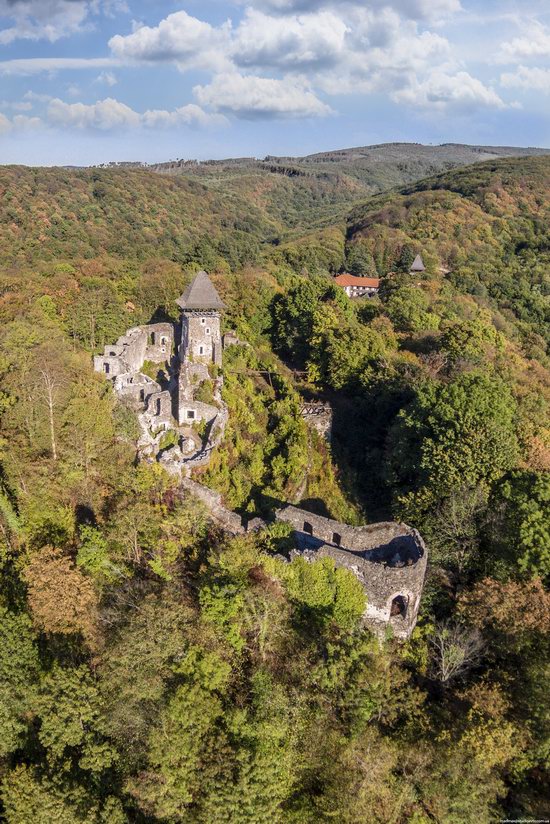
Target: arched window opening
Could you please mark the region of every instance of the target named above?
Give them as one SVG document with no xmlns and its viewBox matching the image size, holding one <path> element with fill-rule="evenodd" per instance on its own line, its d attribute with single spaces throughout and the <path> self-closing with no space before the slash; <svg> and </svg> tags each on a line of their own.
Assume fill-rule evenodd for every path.
<svg viewBox="0 0 550 824">
<path fill-rule="evenodd" d="M 333 533 L 332 539 L 332 543 L 336 546 L 340 548 L 342 539 L 340 534 L 336 533 Z"/>
<path fill-rule="evenodd" d="M 310 535 L 313 535 L 313 529 L 312 524 L 306 521 L 303 525 L 303 532 Z"/>
<path fill-rule="evenodd" d="M 110 372 L 110 364 L 106 362 L 104 364 L 104 370 L 105 374 L 109 374 Z"/>
<path fill-rule="evenodd" d="M 391 617 L 400 616 L 404 618 L 406 616 L 407 608 L 407 602 L 404 596 L 398 594 L 392 601 L 390 613 Z"/>
</svg>

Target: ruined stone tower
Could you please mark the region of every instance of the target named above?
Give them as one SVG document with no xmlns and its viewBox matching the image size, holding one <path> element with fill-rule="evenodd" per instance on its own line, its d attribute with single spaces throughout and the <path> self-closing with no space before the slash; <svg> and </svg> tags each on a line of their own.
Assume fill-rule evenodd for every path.
<svg viewBox="0 0 550 824">
<path fill-rule="evenodd" d="M 218 410 L 211 404 L 198 401 L 195 397 L 195 392 L 200 385 L 213 378 L 212 366 L 222 366 L 222 342 L 220 326 L 221 315 L 224 305 L 206 272 L 200 271 L 177 302 L 182 311 L 181 318 L 181 338 L 179 350 L 178 409 L 178 420 L 180 424 L 189 423 L 200 420 L 209 420 Z"/>
<path fill-rule="evenodd" d="M 221 367 L 222 360 L 222 345 L 220 329 L 220 316 L 224 305 L 206 272 L 201 270 L 176 303 L 182 309 L 181 322 L 182 332 L 180 350 L 180 360 L 198 363 L 209 364 L 213 363 Z"/>
</svg>

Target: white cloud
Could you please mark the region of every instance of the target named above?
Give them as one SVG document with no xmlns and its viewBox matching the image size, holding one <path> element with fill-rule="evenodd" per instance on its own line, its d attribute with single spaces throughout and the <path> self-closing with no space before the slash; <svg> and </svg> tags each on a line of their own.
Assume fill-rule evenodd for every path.
<svg viewBox="0 0 550 824">
<path fill-rule="evenodd" d="M 530 58 L 543 57 L 549 58 L 550 54 L 550 29 L 536 22 L 532 22 L 526 28 L 525 35 L 503 43 L 501 47 L 500 60 L 506 62 L 515 62 Z"/>
<path fill-rule="evenodd" d="M 43 126 L 41 119 L 37 117 L 31 117 L 19 114 L 10 119 L 0 112 L 0 135 L 6 134 L 15 131 L 31 131 Z"/>
<path fill-rule="evenodd" d="M 371 0 L 368 4 L 369 9 L 391 8 L 398 13 L 408 18 L 416 20 L 440 20 L 457 13 L 461 8 L 460 0 Z M 252 5 L 257 7 L 285 14 L 292 13 L 301 13 L 315 11 L 326 8 L 335 8 L 356 6 L 365 9 L 366 4 L 360 0 L 349 0 L 342 2 L 338 0 L 252 0 Z"/>
<path fill-rule="evenodd" d="M 232 57 L 239 66 L 256 66 L 300 69 L 331 65 L 339 61 L 344 51 L 347 26 L 343 19 L 330 12 L 287 17 L 276 17 L 268 16 L 261 12 L 250 9 L 236 31 L 232 46 Z"/>
<path fill-rule="evenodd" d="M 0 0 L 0 17 L 6 18 L 12 21 L 13 25 L 0 31 L 0 43 L 7 44 L 19 39 L 26 39 L 35 40 L 44 39 L 52 42 L 80 30 L 88 15 L 90 8 L 87 0 Z"/>
<path fill-rule="evenodd" d="M 179 126 L 204 127 L 211 125 L 221 125 L 226 122 L 222 116 L 206 113 L 197 104 L 189 104 L 173 111 L 159 110 L 149 110 L 142 114 L 135 111 L 128 106 L 112 98 L 107 98 L 92 104 L 79 103 L 67 103 L 56 97 L 50 101 L 47 110 L 47 121 L 54 126 L 64 128 L 107 131 L 144 127 L 149 128 L 171 128 Z"/>
<path fill-rule="evenodd" d="M 162 20 L 156 27 L 141 26 L 128 36 L 116 35 L 109 40 L 109 46 L 116 57 L 129 61 L 148 62 L 175 61 L 185 67 L 221 67 L 225 59 L 224 55 L 227 50 L 230 24 L 217 28 L 190 15 L 183 11 L 179 11 Z"/>
<path fill-rule="evenodd" d="M 57 41 L 89 27 L 89 18 L 100 13 L 110 17 L 129 10 L 125 0 L 0 0 L 0 17 L 11 21 L 12 25 L 0 31 L 0 44 L 8 44 L 19 39 Z"/>
<path fill-rule="evenodd" d="M 12 120 L 13 128 L 22 131 L 33 131 L 43 127 L 43 121 L 38 117 L 31 117 L 24 115 L 15 115 Z"/>
<path fill-rule="evenodd" d="M 104 131 L 120 128 L 136 127 L 140 125 L 140 116 L 128 106 L 112 98 L 101 100 L 93 104 L 75 103 L 67 103 L 55 97 L 48 105 L 47 114 L 49 122 L 56 126 L 81 129 L 96 129 Z"/>
<path fill-rule="evenodd" d="M 113 67 L 119 65 L 119 61 L 111 57 L 103 58 L 76 58 L 48 57 L 46 58 L 23 58 L 0 61 L 0 75 L 31 75 L 46 72 L 56 72 L 62 70 L 81 70 Z"/>
<path fill-rule="evenodd" d="M 0 108 L 20 112 L 29 111 L 33 108 L 33 104 L 29 100 L 17 101 L 4 101 L 6 100 L 0 102 Z"/>
<path fill-rule="evenodd" d="M 28 90 L 23 96 L 23 99 L 37 103 L 42 103 L 49 102 L 52 98 L 52 96 L 47 94 L 36 93 L 32 90 Z"/>
<path fill-rule="evenodd" d="M 329 94 L 388 93 L 407 88 L 421 77 L 433 71 L 435 66 L 450 66 L 450 44 L 444 37 L 429 31 L 418 32 L 417 24 L 412 21 L 404 21 L 394 12 L 388 9 L 378 12 L 358 9 L 349 15 L 349 28 L 341 61 L 336 68 L 319 72 L 314 82 Z"/>
<path fill-rule="evenodd" d="M 506 88 L 520 88 L 532 91 L 538 91 L 550 94 L 550 69 L 546 69 L 534 67 L 519 66 L 515 73 L 502 73 L 500 80 L 501 85 Z"/>
<path fill-rule="evenodd" d="M 210 84 L 205 86 L 196 86 L 193 91 L 200 103 L 218 112 L 229 113 L 243 119 L 276 118 L 298 118 L 322 116 L 331 113 L 330 107 L 323 103 L 314 93 L 298 82 L 288 78 L 283 80 L 253 76 L 245 76 L 234 72 L 215 76 Z"/>
<path fill-rule="evenodd" d="M 96 78 L 94 82 L 100 84 L 104 84 L 110 87 L 112 87 L 117 84 L 118 81 L 116 76 L 113 72 L 109 71 L 102 71 Z"/>
<path fill-rule="evenodd" d="M 176 127 L 180 125 L 205 127 L 203 126 L 223 125 L 227 124 L 227 120 L 223 115 L 207 113 L 199 106 L 195 104 L 188 104 L 172 111 L 160 110 L 150 110 L 145 112 L 142 116 L 142 122 L 144 126 L 151 128 L 169 128 Z"/>
<path fill-rule="evenodd" d="M 493 89 L 485 85 L 478 79 L 463 71 L 451 75 L 437 71 L 430 74 L 424 81 L 412 83 L 410 87 L 393 93 L 392 97 L 396 102 L 423 107 L 433 107 L 441 109 L 451 109 L 458 112 L 469 113 L 476 109 L 485 108 L 504 109 L 506 104 Z"/>
</svg>

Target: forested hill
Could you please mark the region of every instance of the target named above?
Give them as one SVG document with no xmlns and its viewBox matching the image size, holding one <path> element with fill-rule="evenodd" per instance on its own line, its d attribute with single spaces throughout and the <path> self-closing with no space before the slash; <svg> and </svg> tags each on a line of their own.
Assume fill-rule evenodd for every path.
<svg viewBox="0 0 550 824">
<path fill-rule="evenodd" d="M 200 243 L 203 237 L 210 249 L 220 244 L 234 263 L 258 253 L 255 241 L 275 236 L 281 229 L 267 215 L 235 194 L 223 195 L 211 192 L 197 181 L 169 179 L 138 170 L 71 170 L 55 168 L 0 167 L 0 253 L 4 263 L 59 259 L 87 259 L 107 254 L 122 258 L 141 259 L 158 256 L 184 262 L 201 257 Z"/>
<path fill-rule="evenodd" d="M 126 169 L 0 169 L 0 818 L 6 824 L 470 824 L 508 819 L 543 820 L 548 816 L 550 609 L 550 376 L 548 356 L 550 157 L 488 160 L 369 198 L 359 177 L 283 171 L 187 178 Z M 176 320 L 176 298 L 198 269 L 207 268 L 226 305 L 222 324 L 246 344 L 231 345 L 223 353 L 223 399 L 230 413 L 223 441 L 194 478 L 222 495 L 225 505 L 250 519 L 288 501 L 349 524 L 398 519 L 420 530 L 429 550 L 429 569 L 416 628 L 410 640 L 376 639 L 361 624 L 366 600 L 355 576 L 325 558 L 308 563 L 301 557 L 283 562 L 294 543 L 281 523 L 234 538 L 220 530 L 207 511 L 156 463 L 135 462 L 140 431 L 133 410 L 117 400 L 108 379 L 92 370 L 92 356 L 129 328 L 153 319 Z M 382 276 L 378 297 L 349 300 L 331 276 L 342 270 Z M 309 428 L 300 411 L 312 398 L 331 404 L 334 414 L 331 446 Z M 164 383 L 167 365 L 146 363 L 143 371 Z M 168 448 L 180 437 L 172 421 L 161 445 Z M 425 257 L 425 273 L 410 273 L 416 253 Z M 214 382 L 204 381 L 203 403 L 213 402 Z"/>
<path fill-rule="evenodd" d="M 397 194 L 378 197 L 351 212 L 347 230 L 348 252 L 358 255 L 361 249 L 372 256 L 375 267 L 381 276 L 391 269 L 405 243 L 411 243 L 422 252 L 432 272 L 444 271 L 459 290 L 493 300 L 506 315 L 524 322 L 524 329 L 529 330 L 535 349 L 537 334 L 550 341 L 548 303 L 550 260 L 550 158 L 535 157 L 523 159 L 502 159 L 473 166 L 421 181 Z"/>
<path fill-rule="evenodd" d="M 501 157 L 523 157 L 549 154 L 549 149 L 510 147 L 475 146 L 459 144 L 447 144 L 431 146 L 411 143 L 388 143 L 330 151 L 299 157 L 268 156 L 261 160 L 250 158 L 239 158 L 223 160 L 196 162 L 184 160 L 153 164 L 148 168 L 163 174 L 196 177 L 213 186 L 220 185 L 222 181 L 234 181 L 236 177 L 251 176 L 271 177 L 275 175 L 329 177 L 347 178 L 360 184 L 367 195 L 391 188 L 401 186 L 429 175 L 454 168 Z"/>
</svg>

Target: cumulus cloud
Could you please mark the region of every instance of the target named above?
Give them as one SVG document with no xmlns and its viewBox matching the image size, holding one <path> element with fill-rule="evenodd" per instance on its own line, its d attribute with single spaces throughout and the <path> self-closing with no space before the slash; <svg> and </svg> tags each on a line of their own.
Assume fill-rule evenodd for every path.
<svg viewBox="0 0 550 824">
<path fill-rule="evenodd" d="M 546 57 L 550 56 L 550 29 L 538 23 L 531 23 L 527 29 L 524 36 L 514 38 L 502 44 L 501 49 L 500 59 L 506 62 L 514 62 L 526 59 L 540 57 Z"/>
<path fill-rule="evenodd" d="M 300 69 L 313 68 L 335 64 L 341 59 L 345 46 L 345 38 L 348 27 L 342 19 L 331 12 L 285 17 L 272 17 L 261 12 L 250 9 L 236 31 L 232 46 L 232 55 L 235 62 L 242 67 L 253 66 Z"/>
<path fill-rule="evenodd" d="M 37 117 L 32 117 L 19 114 L 10 119 L 0 112 L 0 135 L 6 134 L 15 131 L 31 131 L 43 126 L 42 120 Z"/>
<path fill-rule="evenodd" d="M 35 40 L 44 39 L 53 42 L 72 33 L 81 29 L 89 13 L 89 3 L 85 0 L 0 0 L 0 17 L 6 18 L 12 21 L 12 25 L 0 31 L 0 43 L 7 44 L 19 39 L 26 39 Z"/>
<path fill-rule="evenodd" d="M 142 122 L 144 126 L 151 128 L 169 128 L 176 127 L 180 125 L 193 126 L 203 126 L 224 125 L 228 122 L 223 115 L 206 113 L 200 106 L 193 104 L 188 104 L 172 111 L 160 110 L 150 110 L 145 112 L 142 116 Z"/>
<path fill-rule="evenodd" d="M 101 12 L 109 16 L 128 10 L 125 0 L 0 0 L 0 17 L 11 21 L 11 26 L 0 30 L 0 44 L 8 44 L 19 39 L 56 41 L 84 29 L 90 16 Z"/>
<path fill-rule="evenodd" d="M 245 76 L 235 72 L 229 74 L 217 75 L 209 85 L 195 87 L 194 92 L 200 103 L 218 112 L 229 113 L 243 119 L 277 118 L 298 118 L 322 116 L 330 113 L 331 109 L 310 90 L 299 83 L 290 79 L 284 80 L 254 76 Z"/>
<path fill-rule="evenodd" d="M 119 128 L 136 127 L 140 125 L 140 116 L 128 106 L 112 98 L 107 98 L 92 104 L 85 104 L 81 102 L 73 103 L 67 103 L 58 98 L 54 98 L 48 105 L 47 114 L 49 122 L 56 126 L 67 128 L 109 130 Z"/>
<path fill-rule="evenodd" d="M 227 49 L 230 24 L 217 28 L 190 15 L 183 11 L 179 11 L 162 20 L 156 27 L 141 26 L 128 36 L 116 35 L 108 42 L 114 55 L 125 60 L 154 62 L 173 61 L 185 66 L 203 66 L 220 67 Z"/>
<path fill-rule="evenodd" d="M 124 129 L 134 129 L 142 126 L 149 128 L 167 128 L 179 126 L 198 126 L 219 125 L 226 121 L 224 117 L 207 113 L 195 104 L 189 104 L 173 111 L 157 110 L 150 110 L 143 113 L 138 113 L 125 104 L 112 98 L 107 98 L 91 104 L 65 102 L 58 98 L 49 101 L 47 109 L 47 119 L 50 124 L 58 127 L 75 129 L 108 131 Z"/>
<path fill-rule="evenodd" d="M 329 94 L 388 93 L 407 88 L 418 78 L 432 71 L 433 67 L 443 63 L 448 64 L 450 59 L 450 45 L 444 37 L 429 31 L 418 32 L 416 22 L 402 21 L 396 13 L 388 9 L 378 12 L 358 8 L 349 17 L 350 25 L 342 58 L 336 70 L 319 71 L 315 83 Z"/>
<path fill-rule="evenodd" d="M 506 88 L 517 88 L 550 94 L 550 69 L 534 67 L 519 66 L 516 72 L 512 73 L 502 73 L 500 80 L 501 85 Z"/>
<path fill-rule="evenodd" d="M 437 71 L 432 73 L 424 81 L 412 83 L 410 87 L 394 93 L 392 97 L 395 101 L 423 107 L 435 107 L 441 109 L 450 109 L 464 113 L 468 113 L 480 108 L 504 109 L 506 105 L 495 90 L 483 84 L 479 79 L 472 77 L 469 73 L 462 71 L 452 75 Z"/>
</svg>

